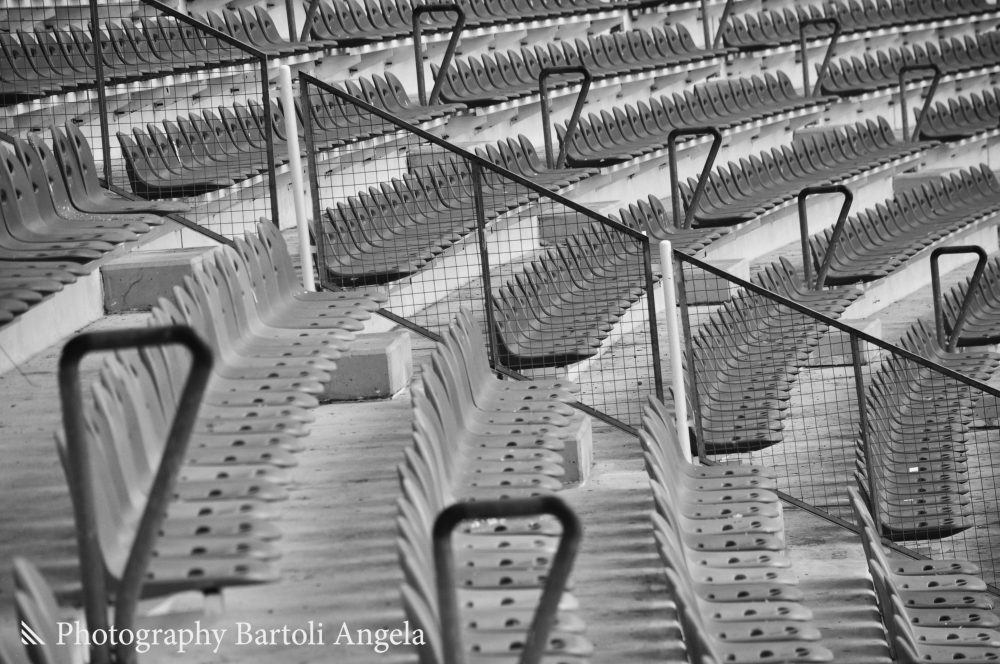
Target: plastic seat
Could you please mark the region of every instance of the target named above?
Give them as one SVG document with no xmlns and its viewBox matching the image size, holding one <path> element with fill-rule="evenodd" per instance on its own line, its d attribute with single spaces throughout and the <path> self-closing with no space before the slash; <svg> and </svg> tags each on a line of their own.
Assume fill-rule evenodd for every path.
<svg viewBox="0 0 1000 664">
<path fill-rule="evenodd" d="M 837 285 L 870 281 L 884 277 L 904 265 L 909 258 L 939 239 L 968 225 L 986 214 L 992 214 L 1000 200 L 991 185 L 995 178 L 989 168 L 984 165 L 945 176 L 936 184 L 923 184 L 849 218 L 834 256 L 827 279 L 828 284 Z M 826 254 L 833 229 L 827 229 L 810 238 L 815 261 Z M 930 202 L 932 197 L 937 198 L 939 190 L 952 209 Z"/>
<path fill-rule="evenodd" d="M 781 443 L 786 409 L 783 405 L 800 369 L 807 361 L 811 350 L 826 332 L 825 326 L 813 324 L 800 314 L 769 302 L 761 296 L 749 293 L 738 293 L 711 316 L 704 329 L 692 339 L 696 349 L 694 360 L 698 374 L 697 384 L 705 450 L 709 455 L 751 451 Z M 837 317 L 862 293 L 855 289 L 833 289 L 813 292 L 803 284 L 797 272 L 785 258 L 779 263 L 770 264 L 753 279 L 763 287 L 832 317 Z"/>
<path fill-rule="evenodd" d="M 538 385 L 497 380 L 487 367 L 484 340 L 470 311 L 463 308 L 422 372 L 422 387 L 413 387 L 414 443 L 399 471 L 403 494 L 399 502 L 398 547 L 405 580 L 402 597 L 409 621 L 428 629 L 428 644 L 421 647 L 421 658 L 438 661 L 441 637 L 435 616 L 437 605 L 431 554 L 431 530 L 435 515 L 453 502 L 543 495 L 559 489 L 562 465 L 560 429 L 570 422 L 557 413 L 567 408 L 577 387 L 551 380 Z M 462 639 L 467 661 L 514 662 L 511 647 L 524 636 L 554 556 L 561 529 L 550 517 L 505 518 L 501 524 L 478 522 L 461 526 L 454 535 L 457 591 L 462 608 Z M 576 613 L 578 604 L 571 594 L 564 591 L 542 661 L 582 662 L 594 652 L 585 634 L 586 626 Z"/>
<path fill-rule="evenodd" d="M 658 548 L 674 600 L 678 607 L 687 650 L 696 658 L 703 654 L 720 658 L 714 661 L 764 661 L 777 656 L 782 661 L 832 661 L 832 653 L 814 643 L 820 639 L 820 633 L 811 623 L 812 614 L 798 602 L 802 596 L 780 539 L 783 527 L 767 471 L 753 466 L 735 465 L 701 467 L 684 460 L 670 414 L 662 403 L 651 397 L 643 410 L 643 427 L 640 434 L 656 506 L 652 519 Z"/>
<path fill-rule="evenodd" d="M 640 298 L 646 288 L 638 245 L 621 233 L 591 223 L 581 225 L 580 231 L 572 235 L 563 246 L 550 250 L 530 263 L 521 274 L 502 286 L 493 299 L 494 314 L 500 362 L 511 368 L 520 369 L 569 365 L 595 355 L 603 339 L 607 337 L 620 317 Z"/>
<path fill-rule="evenodd" d="M 993 628 L 1000 625 L 1000 620 L 989 611 L 993 604 L 985 592 L 986 584 L 977 576 L 979 568 L 963 560 L 912 561 L 890 560 L 885 556 L 871 513 L 858 491 L 850 486 L 849 495 L 872 576 L 883 621 L 899 661 L 992 661 L 1000 657 L 1000 633 Z"/>
</svg>

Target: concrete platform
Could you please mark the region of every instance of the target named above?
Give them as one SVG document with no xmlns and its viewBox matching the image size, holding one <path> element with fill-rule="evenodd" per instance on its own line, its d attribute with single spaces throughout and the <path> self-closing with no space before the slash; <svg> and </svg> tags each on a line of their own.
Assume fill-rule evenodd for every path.
<svg viewBox="0 0 1000 664">
<path fill-rule="evenodd" d="M 114 260 L 101 268 L 104 296 L 104 305 L 106 313 L 120 313 L 130 311 L 150 311 L 161 297 L 171 298 L 174 287 L 183 284 L 184 278 L 193 276 L 195 268 L 200 265 L 216 251 L 215 247 L 197 247 L 193 248 L 165 249 L 129 253 Z"/>
<path fill-rule="evenodd" d="M 33 307 L 23 315 L 0 330 L 0 376 L 47 348 L 86 326 L 99 320 L 104 313 L 103 284 L 99 269 L 119 258 L 138 251 L 181 248 L 192 244 L 203 245 L 212 241 L 168 219 L 162 226 L 156 227 L 135 242 L 121 244 L 101 258 L 89 264 L 94 271 Z"/>
<path fill-rule="evenodd" d="M 321 402 L 375 399 L 386 399 L 397 393 L 408 384 L 413 374 L 413 362 L 409 333 L 401 331 L 359 335 L 349 350 L 336 361 L 337 367 L 332 380 L 320 396 Z"/>
</svg>

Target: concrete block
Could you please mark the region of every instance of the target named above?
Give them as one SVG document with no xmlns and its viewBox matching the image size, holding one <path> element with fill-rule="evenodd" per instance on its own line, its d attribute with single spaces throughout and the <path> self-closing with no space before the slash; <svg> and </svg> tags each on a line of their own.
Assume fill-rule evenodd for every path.
<svg viewBox="0 0 1000 664">
<path fill-rule="evenodd" d="M 570 426 L 574 433 L 573 438 L 567 440 L 565 448 L 562 452 L 565 474 L 562 479 L 563 484 L 581 484 L 586 481 L 593 463 L 593 443 L 591 418 L 578 410 L 573 416 Z"/>
<path fill-rule="evenodd" d="M 185 249 L 170 249 L 132 252 L 110 262 L 101 268 L 104 291 L 104 304 L 106 313 L 119 313 L 129 311 L 148 311 L 155 305 L 160 297 L 171 297 L 173 287 L 182 284 L 184 277 L 193 275 L 195 266 L 199 265 L 214 251 L 215 247 L 197 247 Z"/>
<path fill-rule="evenodd" d="M 850 342 L 850 335 L 839 329 L 830 329 L 826 337 L 820 343 L 810 356 L 809 366 L 846 366 L 853 365 L 853 359 Z M 880 318 L 865 320 L 841 320 L 844 324 L 877 338 L 881 338 L 882 328 Z M 859 339 L 859 348 L 863 365 L 875 359 L 875 354 L 878 349 Z"/>
<path fill-rule="evenodd" d="M 337 369 L 332 373 L 333 378 L 319 398 L 323 402 L 336 401 L 388 398 L 407 385 L 413 372 L 410 336 L 404 331 L 360 335 L 351 345 L 350 350 L 337 360 Z"/>
<path fill-rule="evenodd" d="M 97 270 L 68 285 L 48 299 L 32 307 L 19 318 L 0 329 L 0 375 L 12 370 L 53 344 L 60 343 L 67 337 L 101 318 L 103 314 L 102 284 Z"/>
<path fill-rule="evenodd" d="M 740 287 L 735 283 L 701 269 L 685 266 L 685 288 L 688 304 L 695 305 L 715 304 L 728 301 Z M 750 277 L 749 269 L 750 265 L 748 260 L 744 259 L 707 260 L 706 263 L 725 271 L 735 277 L 748 281 Z"/>
</svg>

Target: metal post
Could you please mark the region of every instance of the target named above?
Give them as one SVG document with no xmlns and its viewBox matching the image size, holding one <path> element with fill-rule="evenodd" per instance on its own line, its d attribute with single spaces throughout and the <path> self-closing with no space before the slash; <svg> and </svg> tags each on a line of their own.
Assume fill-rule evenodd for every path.
<svg viewBox="0 0 1000 664">
<path fill-rule="evenodd" d="M 642 242 L 643 256 L 648 308 L 651 351 L 654 359 L 653 368 L 654 385 L 656 397 L 662 402 L 664 398 L 663 382 L 656 310 L 656 305 L 654 296 L 654 288 L 650 242 L 647 240 Z"/>
<path fill-rule="evenodd" d="M 661 264 L 663 278 L 664 312 L 667 326 L 668 342 L 671 361 L 672 386 L 678 439 L 685 457 L 690 463 L 692 459 L 688 426 L 686 393 L 684 379 L 683 358 L 680 345 L 680 336 L 677 323 L 677 302 L 674 267 L 671 242 L 664 240 L 659 243 Z"/>
<path fill-rule="evenodd" d="M 320 287 L 325 287 L 326 266 L 324 234 L 322 224 L 322 207 L 321 203 L 314 143 L 311 127 L 311 110 L 303 120 L 304 124 L 308 173 L 312 207 L 314 230 L 316 245 L 316 272 L 318 276 Z M 300 105 L 304 108 L 311 108 L 311 97 L 309 91 L 310 83 L 300 74 L 299 78 L 300 88 Z"/>
<path fill-rule="evenodd" d="M 303 286 L 308 291 L 316 291 L 313 273 L 313 265 L 305 203 L 301 160 L 295 114 L 288 111 L 295 108 L 291 72 L 287 64 L 279 68 L 279 85 L 282 104 L 286 110 L 284 116 L 285 131 L 287 139 L 289 166 L 292 176 L 292 194 L 300 247 L 300 254 Z M 305 134 L 311 133 L 311 107 L 303 105 L 302 110 Z"/>
<path fill-rule="evenodd" d="M 288 26 L 288 42 L 295 42 L 297 32 L 296 27 L 295 10 L 294 5 L 299 0 L 285 0 L 285 4 L 286 18 Z"/>
<path fill-rule="evenodd" d="M 96 76 L 96 89 L 98 97 L 98 109 L 100 122 L 102 157 L 105 186 L 109 187 L 113 184 L 110 135 L 107 101 L 105 91 L 105 81 L 103 67 L 103 40 L 100 26 L 97 0 L 90 0 L 89 3 L 92 38 Z"/>
<path fill-rule="evenodd" d="M 679 229 L 690 228 L 693 223 L 695 212 L 705 189 L 712 169 L 722 144 L 722 135 L 718 128 L 712 127 L 692 127 L 694 128 L 674 129 L 668 135 L 667 141 L 672 207 L 675 227 Z M 703 135 L 712 135 L 713 142 L 708 155 L 691 201 L 682 217 L 677 159 L 676 141 L 681 136 L 699 136 Z"/>
<path fill-rule="evenodd" d="M 472 183 L 475 206 L 477 237 L 480 248 L 481 271 L 483 282 L 484 305 L 486 317 L 487 339 L 489 346 L 489 356 L 494 366 L 498 365 L 498 349 L 492 299 L 492 290 L 490 272 L 489 250 L 486 237 L 486 220 L 483 190 L 483 173 L 482 166 L 475 162 L 470 162 L 472 174 Z"/>
<path fill-rule="evenodd" d="M 80 363 L 89 352 L 181 342 L 190 349 L 193 357 L 192 368 L 185 385 L 143 516 L 138 526 L 118 589 L 115 626 L 121 628 L 131 625 L 145 575 L 178 471 L 183 462 L 189 435 L 194 425 L 202 394 L 211 372 L 213 360 L 212 352 L 190 327 L 173 326 L 81 334 L 68 341 L 62 351 L 59 366 L 59 384 L 73 508 L 81 570 L 85 616 L 90 632 L 108 629 L 108 595 L 104 560 L 99 539 L 92 463 L 80 380 Z M 90 647 L 90 663 L 107 664 L 111 661 L 109 641 L 98 644 L 94 641 Z"/>
<path fill-rule="evenodd" d="M 539 75 L 539 91 L 543 129 L 543 134 L 546 158 L 546 166 L 551 169 L 563 167 L 568 154 L 568 147 L 580 118 L 592 81 L 592 75 L 586 67 L 581 65 L 546 67 L 542 69 Z M 566 127 L 566 135 L 557 157 L 553 159 L 553 141 L 551 131 L 550 111 L 548 93 L 545 83 L 549 76 L 564 73 L 579 73 L 583 75 L 584 81 L 578 94 L 570 120 Z"/>
<path fill-rule="evenodd" d="M 260 61 L 260 74 L 262 78 L 261 84 L 263 88 L 263 118 L 266 143 L 266 153 L 268 165 L 268 174 L 272 221 L 280 229 L 279 216 L 279 206 L 277 194 L 277 185 L 275 169 L 272 114 L 271 110 L 268 73 L 267 59 L 263 57 Z M 291 114 L 294 119 L 294 107 L 285 110 L 286 115 Z"/>
<path fill-rule="evenodd" d="M 192 357 L 191 367 L 183 388 L 141 519 L 137 528 L 115 600 L 115 626 L 121 631 L 132 631 L 135 627 L 136 612 L 150 561 L 153 557 L 155 547 L 181 468 L 184 464 L 190 435 L 195 426 L 203 394 L 212 373 L 213 359 L 212 351 L 193 329 L 185 326 L 145 329 L 108 333 L 125 336 L 132 346 L 160 345 L 167 343 L 181 343 L 189 349 Z M 136 642 L 125 643 L 120 640 L 116 647 L 116 664 L 137 664 Z"/>
<path fill-rule="evenodd" d="M 844 202 L 825 254 L 817 274 L 815 289 L 820 290 L 825 286 L 825 279 L 831 267 L 836 248 L 846 226 L 846 221 L 853 203 L 853 193 L 850 188 L 845 185 L 823 185 L 806 187 L 799 192 L 798 199 L 798 207 L 801 245 L 803 260 L 804 282 L 808 287 L 813 288 L 811 272 L 812 268 L 812 251 L 809 242 L 809 229 L 806 204 L 807 197 L 816 194 L 833 194 L 838 193 L 844 195 Z"/>
<path fill-rule="evenodd" d="M 681 260 L 676 263 L 677 267 L 675 282 L 684 340 L 687 361 L 688 395 L 692 408 L 692 414 L 697 440 L 698 458 L 704 462 L 706 455 L 703 426 L 701 415 L 693 341 L 686 295 L 686 282 L 683 269 L 684 263 L 684 256 L 680 254 Z"/>
<path fill-rule="evenodd" d="M 308 41 L 313 23 L 318 10 L 320 0 L 310 0 L 306 13 L 299 40 L 304 42 Z"/>
<path fill-rule="evenodd" d="M 417 79 L 418 97 L 421 107 L 436 103 L 447 75 L 447 71 L 457 49 L 466 20 L 466 15 L 463 9 L 456 3 L 422 5 L 414 7 L 412 11 L 413 40 Z M 423 52 L 422 33 L 420 21 L 421 16 L 428 13 L 450 11 L 458 14 L 438 75 L 429 98 L 426 94 L 423 59 Z"/>
<path fill-rule="evenodd" d="M 984 249 L 977 245 L 958 245 L 938 248 L 931 253 L 930 260 L 932 292 L 936 328 L 939 346 L 950 353 L 955 351 L 971 307 L 974 296 L 984 273 L 988 257 Z M 973 253 L 978 256 L 977 265 L 969 284 L 958 314 L 951 330 L 947 330 L 946 322 L 944 317 L 939 268 L 939 259 L 941 255 Z"/>
<path fill-rule="evenodd" d="M 455 503 L 443 510 L 436 518 L 433 529 L 433 548 L 444 664 L 463 664 L 465 660 L 461 642 L 462 621 L 459 612 L 454 573 L 454 560 L 451 538 L 454 527 L 465 520 L 510 518 L 548 514 L 555 516 L 562 524 L 562 534 L 519 659 L 519 664 L 539 664 L 545 652 L 550 632 L 555 622 L 559 604 L 573 565 L 582 535 L 582 527 L 576 515 L 561 499 L 554 496 L 535 498 Z"/>
<path fill-rule="evenodd" d="M 700 6 L 703 25 L 704 46 L 706 50 L 708 49 L 710 44 L 712 44 L 712 33 L 709 21 L 708 9 L 707 4 L 707 0 L 700 0 Z"/>
<path fill-rule="evenodd" d="M 712 49 L 718 49 L 722 39 L 723 31 L 731 15 L 734 3 L 734 0 L 727 0 L 723 12 L 717 31 L 711 45 Z"/>
<path fill-rule="evenodd" d="M 842 32 L 840 21 L 835 18 L 818 18 L 814 19 L 806 19 L 800 22 L 800 54 L 803 72 L 803 97 L 817 96 L 822 86 L 823 79 L 833 55 L 836 44 Z M 806 41 L 805 28 L 813 25 L 832 25 L 834 30 L 821 66 L 819 71 L 816 85 L 814 89 L 810 92 L 808 64 L 808 52 Z"/>
<path fill-rule="evenodd" d="M 865 455 L 866 471 L 868 475 L 870 504 L 873 520 L 881 530 L 878 513 L 879 509 L 878 500 L 877 480 L 874 469 L 873 451 L 870 446 L 868 435 L 868 428 L 867 407 L 864 383 L 860 346 L 857 334 L 852 331 L 849 335 L 855 378 L 856 399 L 858 403 L 860 440 Z"/>
<path fill-rule="evenodd" d="M 904 142 L 917 141 L 928 112 L 942 76 L 942 72 L 937 64 L 932 63 L 924 65 L 906 65 L 900 68 L 899 75 L 900 104 L 902 120 L 902 138 Z M 908 132 L 908 116 L 905 89 L 905 74 L 917 71 L 933 71 L 934 75 L 930 88 L 925 98 L 912 135 Z"/>
</svg>

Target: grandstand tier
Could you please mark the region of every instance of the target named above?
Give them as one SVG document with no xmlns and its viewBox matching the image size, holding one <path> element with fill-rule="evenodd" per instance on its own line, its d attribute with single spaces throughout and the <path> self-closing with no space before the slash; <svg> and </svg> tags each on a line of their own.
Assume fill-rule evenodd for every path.
<svg viewBox="0 0 1000 664">
<path fill-rule="evenodd" d="M 0 501 L 0 664 L 329 661 L 455 664 L 982 662 L 1000 659 L 997 473 L 1000 317 L 1000 8 L 991 0 L 461 0 L 453 2 L 390 0 L 8 0 L 0 5 Z"/>
</svg>

